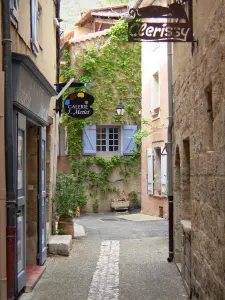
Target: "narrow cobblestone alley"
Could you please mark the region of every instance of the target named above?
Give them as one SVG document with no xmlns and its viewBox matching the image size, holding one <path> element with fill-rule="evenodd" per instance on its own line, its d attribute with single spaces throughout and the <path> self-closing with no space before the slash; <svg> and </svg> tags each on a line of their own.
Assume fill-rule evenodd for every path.
<svg viewBox="0 0 225 300">
<path fill-rule="evenodd" d="M 44 275 L 35 288 L 32 293 L 22 295 L 18 300 L 48 300 L 52 299 L 67 300 L 161 300 L 186 300 L 187 296 L 177 269 L 173 263 L 167 263 L 168 248 L 167 227 L 167 221 L 162 219 L 146 217 L 144 215 L 136 214 L 129 215 L 116 213 L 117 214 L 102 214 L 83 216 L 75 222 L 84 226 L 86 234 L 84 237 L 74 240 L 73 247 L 69 257 L 48 257 L 46 264 L 47 268 Z"/>
</svg>

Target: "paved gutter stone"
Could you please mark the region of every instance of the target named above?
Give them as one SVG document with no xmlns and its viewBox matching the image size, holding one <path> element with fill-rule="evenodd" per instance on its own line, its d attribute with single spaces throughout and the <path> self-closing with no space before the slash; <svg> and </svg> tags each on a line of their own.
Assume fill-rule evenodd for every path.
<svg viewBox="0 0 225 300">
<path fill-rule="evenodd" d="M 69 256 L 70 251 L 72 247 L 72 236 L 70 235 L 53 235 L 55 236 L 51 236 L 48 246 L 49 246 L 49 253 L 55 255 Z"/>
<path fill-rule="evenodd" d="M 94 273 L 92 282 L 89 291 L 88 300 L 119 300 L 119 264 L 120 242 L 113 240 L 111 241 L 103 241 L 101 244 L 100 254 L 95 273 Z"/>
</svg>

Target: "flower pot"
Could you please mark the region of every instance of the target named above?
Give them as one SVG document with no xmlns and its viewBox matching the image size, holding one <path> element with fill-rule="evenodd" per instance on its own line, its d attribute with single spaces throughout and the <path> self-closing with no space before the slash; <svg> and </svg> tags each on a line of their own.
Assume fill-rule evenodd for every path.
<svg viewBox="0 0 225 300">
<path fill-rule="evenodd" d="M 60 216 L 59 218 L 58 225 L 58 229 L 63 231 L 65 235 L 72 235 L 73 238 L 74 236 L 74 229 L 73 218 L 71 217 L 64 216 Z"/>
<path fill-rule="evenodd" d="M 117 201 L 113 202 L 112 200 L 111 204 L 111 208 L 116 210 L 119 209 L 128 209 L 130 204 L 130 201 Z"/>
<path fill-rule="evenodd" d="M 75 215 L 78 219 L 80 216 L 80 207 L 78 206 L 75 211 Z"/>
</svg>

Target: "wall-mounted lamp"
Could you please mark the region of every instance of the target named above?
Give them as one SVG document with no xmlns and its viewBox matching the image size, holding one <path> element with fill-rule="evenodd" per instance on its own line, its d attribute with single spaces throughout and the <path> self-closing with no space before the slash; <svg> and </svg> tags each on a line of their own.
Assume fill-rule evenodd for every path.
<svg viewBox="0 0 225 300">
<path fill-rule="evenodd" d="M 123 100 L 121 98 L 120 100 L 120 105 L 119 103 L 116 107 L 116 111 L 118 116 L 123 116 L 125 111 L 124 106 L 121 101 Z"/>
<path fill-rule="evenodd" d="M 131 98 L 126 98 L 120 99 L 120 105 L 119 103 L 116 107 L 116 112 L 118 116 L 123 116 L 125 111 L 124 105 L 122 103 L 123 100 L 127 100 L 132 99 L 139 100 L 137 101 L 141 102 L 141 99 L 139 98 L 135 98 L 129 97 Z M 139 114 L 140 116 L 140 111 Z"/>
</svg>

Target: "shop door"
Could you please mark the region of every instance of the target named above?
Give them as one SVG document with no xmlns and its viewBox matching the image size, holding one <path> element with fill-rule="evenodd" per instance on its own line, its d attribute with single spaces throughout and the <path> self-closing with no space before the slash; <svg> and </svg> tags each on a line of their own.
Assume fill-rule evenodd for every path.
<svg viewBox="0 0 225 300">
<path fill-rule="evenodd" d="M 38 212 L 39 217 L 38 226 L 38 261 L 39 265 L 43 265 L 46 259 L 47 255 L 47 247 L 46 226 L 46 128 L 44 127 L 40 127 L 39 130 L 39 183 L 38 204 Z"/>
<path fill-rule="evenodd" d="M 26 117 L 19 113 L 18 112 L 16 117 L 17 125 L 17 129 L 16 133 L 17 144 L 16 142 L 17 148 L 17 252 L 16 250 L 17 256 L 17 292 L 19 293 L 26 284 Z"/>
</svg>

